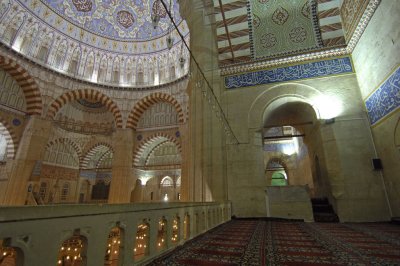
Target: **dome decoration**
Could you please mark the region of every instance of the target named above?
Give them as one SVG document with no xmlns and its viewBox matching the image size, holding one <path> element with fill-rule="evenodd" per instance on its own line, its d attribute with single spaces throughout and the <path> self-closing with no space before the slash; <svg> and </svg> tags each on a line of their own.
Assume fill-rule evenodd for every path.
<svg viewBox="0 0 400 266">
<path fill-rule="evenodd" d="M 92 1 L 88 0 L 72 0 L 72 2 L 78 11 L 84 12 L 88 12 L 92 10 Z"/>
<path fill-rule="evenodd" d="M 0 41 L 21 54 L 38 63 L 66 75 L 79 79 L 116 88 L 131 87 L 150 88 L 172 82 L 185 76 L 189 70 L 189 53 L 184 47 L 180 37 L 175 29 L 171 30 L 171 22 L 160 0 L 37 0 L 33 1 L 17 0 L 8 0 L 0 5 L 0 32 L 5 32 L 0 37 Z M 189 43 L 189 30 L 187 24 L 179 15 L 179 6 L 177 0 L 164 0 L 167 5 L 171 7 L 174 20 L 187 43 Z M 158 12 L 159 20 L 155 29 L 152 21 L 153 9 Z"/>
<path fill-rule="evenodd" d="M 152 13 L 159 16 L 161 18 L 165 18 L 166 16 L 166 11 L 163 5 L 162 4 L 159 0 L 155 0 L 157 1 L 154 1 L 152 8 Z"/>
<path fill-rule="evenodd" d="M 121 25 L 126 28 L 128 28 L 132 26 L 134 24 L 135 20 L 133 16 L 130 12 L 125 10 L 122 10 L 117 13 L 117 20 L 119 23 Z"/>
<path fill-rule="evenodd" d="M 170 19 L 166 15 L 166 11 L 160 1 L 156 0 L 150 0 L 146 1 L 138 0 L 133 1 L 129 0 L 41 0 L 45 5 L 69 22 L 87 31 L 110 39 L 117 40 L 144 41 L 157 38 L 165 35 L 170 24 Z M 167 4 L 171 4 L 172 13 L 174 16 L 174 20 L 178 25 L 182 20 L 179 14 L 179 6 L 175 0 L 169 0 L 173 2 L 166 1 Z M 151 16 L 154 11 L 161 17 L 158 27 L 154 30 L 152 26 Z M 28 8 L 33 5 L 25 4 Z M 35 12 L 38 9 L 34 8 Z"/>
</svg>

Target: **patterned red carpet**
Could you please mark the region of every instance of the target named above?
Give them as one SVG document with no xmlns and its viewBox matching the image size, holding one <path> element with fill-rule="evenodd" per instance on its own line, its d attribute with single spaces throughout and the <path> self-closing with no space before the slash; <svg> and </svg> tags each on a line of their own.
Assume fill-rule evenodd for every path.
<svg viewBox="0 0 400 266">
<path fill-rule="evenodd" d="M 217 266 L 240 265 L 400 265 L 400 226 L 387 223 L 340 224 L 336 223 L 309 223 L 286 221 L 248 220 L 239 219 L 228 222 L 200 236 L 165 256 L 154 261 L 150 265 L 202 265 Z"/>
</svg>

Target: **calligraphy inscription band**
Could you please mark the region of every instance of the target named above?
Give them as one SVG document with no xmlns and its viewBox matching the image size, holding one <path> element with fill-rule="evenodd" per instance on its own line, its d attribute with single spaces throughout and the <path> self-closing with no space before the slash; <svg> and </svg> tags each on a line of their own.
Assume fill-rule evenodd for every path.
<svg viewBox="0 0 400 266">
<path fill-rule="evenodd" d="M 397 110 L 400 106 L 400 66 L 365 100 L 365 104 L 370 120 L 371 125 L 374 125 L 380 121 L 385 117 Z"/>
<path fill-rule="evenodd" d="M 265 70 L 237 75 L 225 77 L 225 88 L 230 89 L 253 86 L 273 83 L 320 77 L 340 74 L 353 73 L 353 66 L 350 57 L 346 57 L 342 58 L 338 58 L 334 59 L 291 66 L 273 69 L 271 70 Z"/>
</svg>

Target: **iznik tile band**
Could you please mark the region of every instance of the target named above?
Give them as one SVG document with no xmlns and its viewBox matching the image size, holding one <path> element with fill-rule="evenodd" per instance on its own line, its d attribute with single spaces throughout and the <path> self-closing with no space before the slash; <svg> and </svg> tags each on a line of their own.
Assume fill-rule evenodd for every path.
<svg viewBox="0 0 400 266">
<path fill-rule="evenodd" d="M 289 81 L 333 75 L 350 73 L 354 72 L 350 57 L 343 57 L 345 58 L 340 58 L 309 63 L 292 66 L 260 71 L 225 77 L 225 88 L 230 89 L 266 84 Z"/>
<path fill-rule="evenodd" d="M 400 66 L 383 82 L 383 84 L 374 91 L 365 101 L 366 108 L 369 116 L 371 125 L 374 125 L 382 119 L 396 110 L 400 107 Z"/>
</svg>

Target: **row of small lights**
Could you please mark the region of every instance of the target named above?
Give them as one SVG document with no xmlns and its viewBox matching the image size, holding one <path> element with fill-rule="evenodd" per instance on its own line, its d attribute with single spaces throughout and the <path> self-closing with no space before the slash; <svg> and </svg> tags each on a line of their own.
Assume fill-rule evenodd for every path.
<svg viewBox="0 0 400 266">
<path fill-rule="evenodd" d="M 67 241 L 66 245 L 64 241 L 64 245 L 61 247 L 60 251 L 61 255 L 63 253 L 67 253 L 64 255 L 68 255 L 64 258 L 68 261 L 71 260 L 82 260 L 81 254 L 81 250 L 83 247 L 83 243 L 82 245 L 79 241 L 77 244 L 75 242 L 71 242 L 70 245 Z M 63 259 L 59 259 L 58 262 L 59 266 L 60 265 L 63 263 Z"/>
<path fill-rule="evenodd" d="M 165 239 L 163 238 L 165 231 L 165 227 L 164 229 L 165 223 L 163 220 L 159 221 L 159 241 L 161 236 L 161 241 L 158 242 L 158 247 L 162 247 L 160 246 L 164 245 Z"/>
<path fill-rule="evenodd" d="M 142 253 L 138 254 L 136 254 L 139 250 L 140 252 L 142 248 L 143 250 L 143 254 L 145 254 L 145 251 L 147 247 L 146 240 L 145 240 L 148 235 L 147 236 L 148 227 L 146 224 L 142 224 L 138 226 L 138 229 L 136 239 L 137 241 L 136 246 L 133 251 L 134 251 L 135 256 L 142 255 Z"/>
<path fill-rule="evenodd" d="M 65 244 L 61 247 L 60 251 L 68 254 L 65 258 L 67 261 L 72 260 L 83 260 L 80 253 L 82 248 L 83 248 L 83 244 L 78 244 L 78 248 L 73 242 L 70 244 Z M 138 234 L 136 237 L 137 242 L 137 246 L 134 250 L 135 254 L 138 249 L 142 248 L 145 250 L 147 247 L 147 245 L 140 242 L 144 242 L 145 238 L 148 236 L 146 232 L 147 232 L 148 225 L 138 225 Z M 107 254 L 110 254 L 113 249 L 114 251 L 114 255 L 118 254 L 118 250 L 121 243 L 118 236 L 112 239 L 108 245 Z M 173 235 L 171 240 L 175 242 L 178 240 L 178 220 L 174 218 L 173 225 Z M 14 254 L 12 248 L 3 248 L 2 258 L 9 256 L 13 256 Z M 160 227 L 161 225 L 161 230 L 160 230 L 163 236 L 165 222 L 161 221 L 159 223 Z M 165 242 L 165 238 L 161 238 L 161 242 L 157 242 L 159 247 Z M 62 259 L 59 259 L 58 262 L 59 266 L 63 262 Z M 186 224 L 186 221 L 183 222 Z"/>
</svg>

